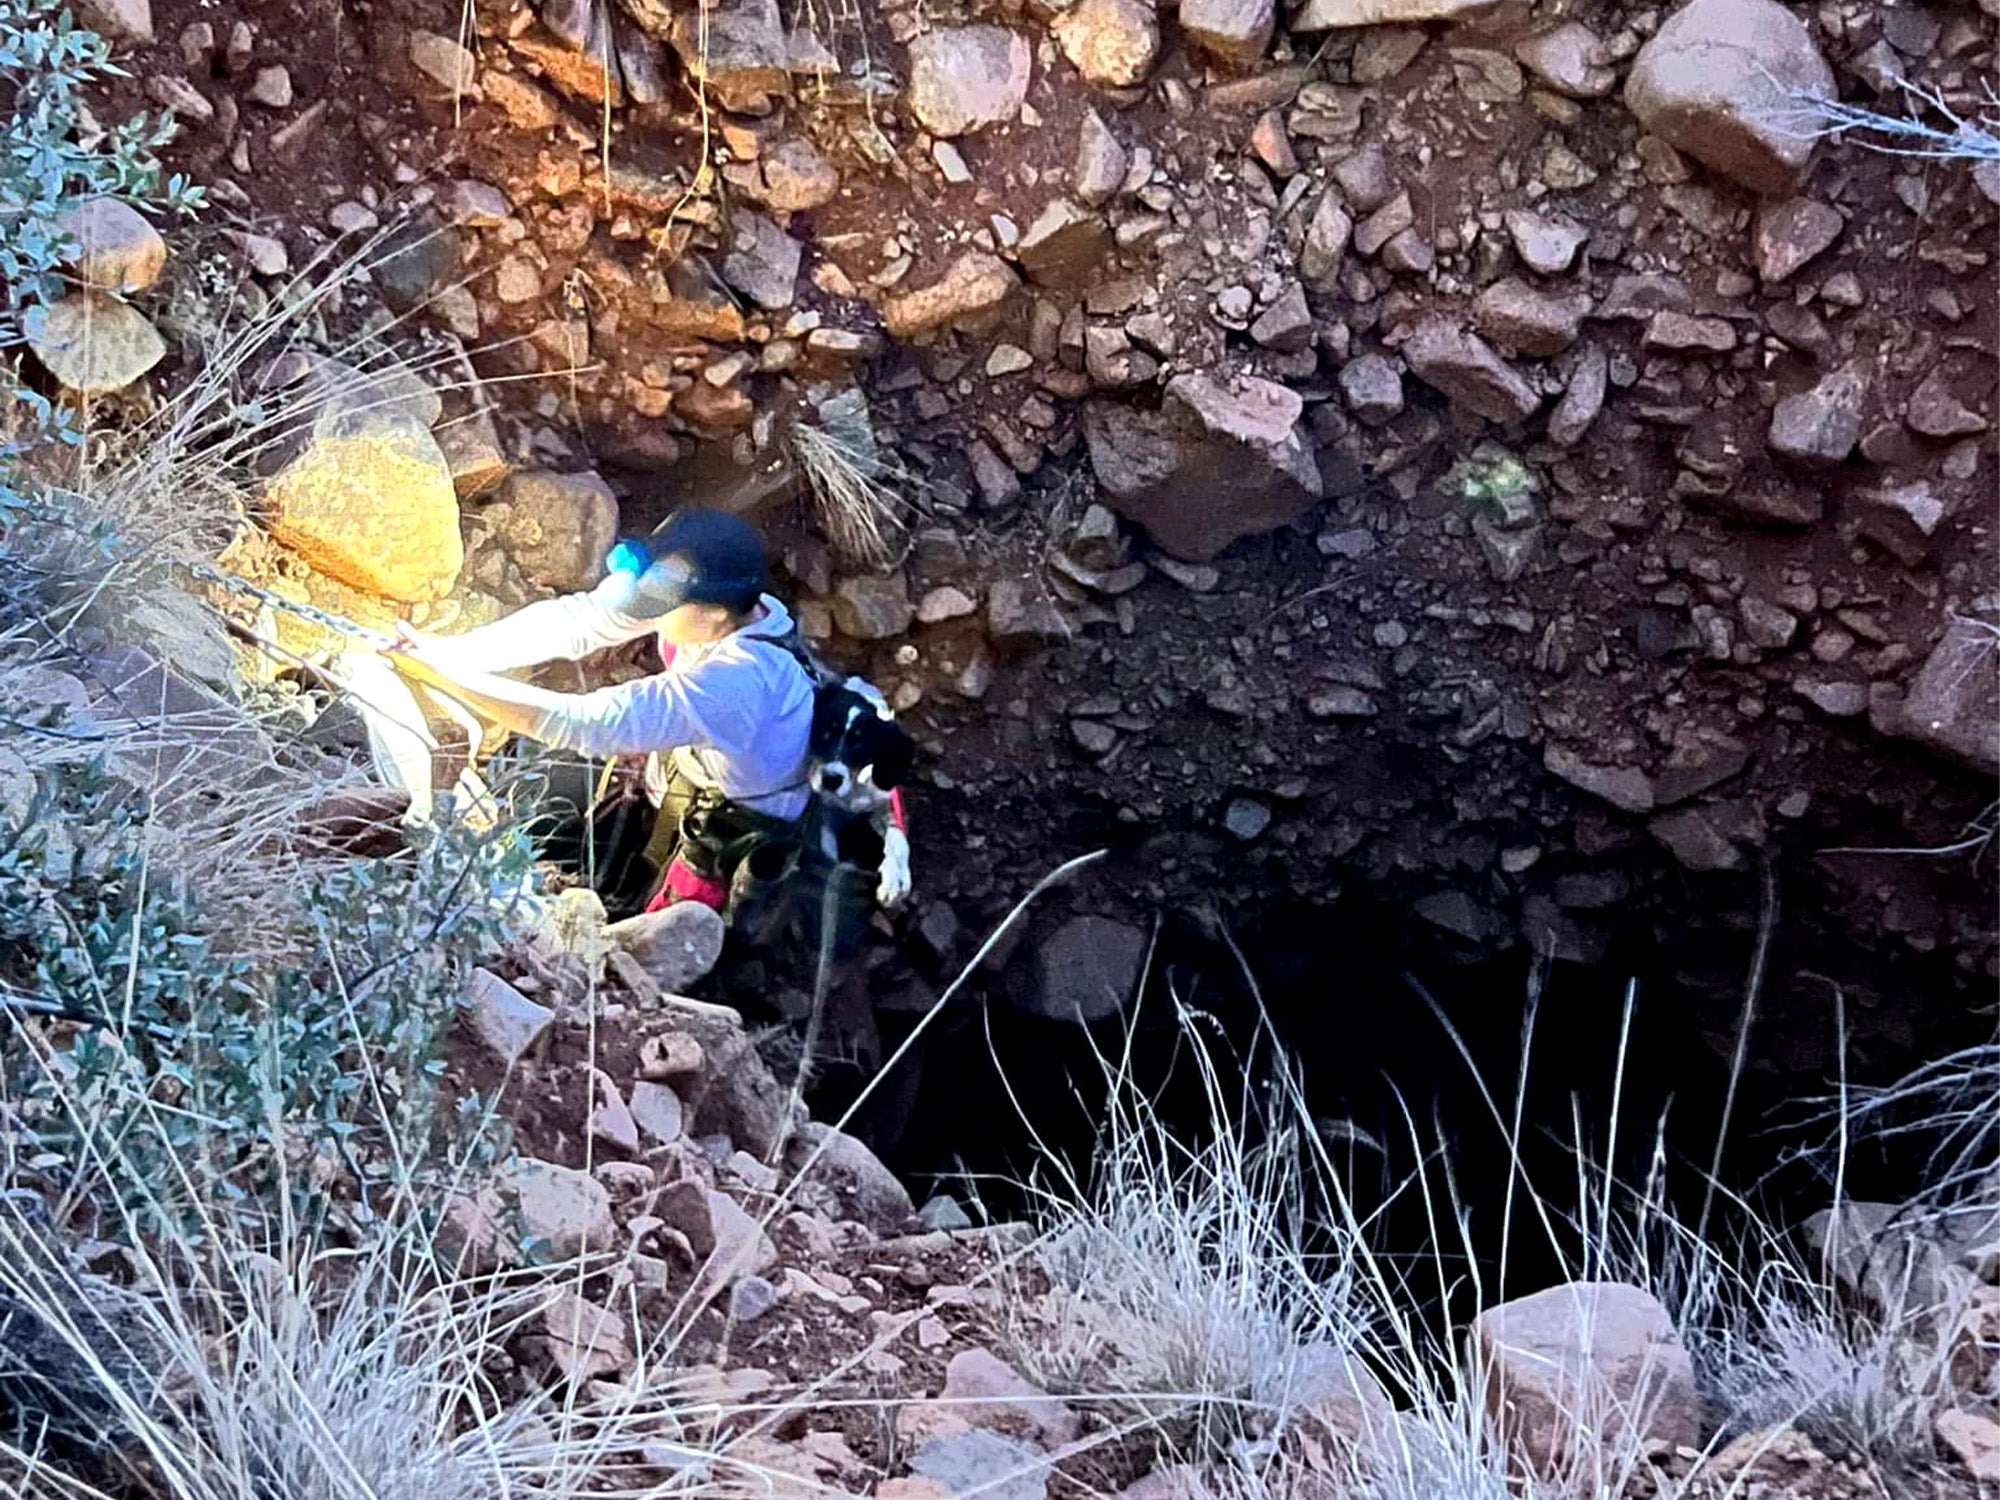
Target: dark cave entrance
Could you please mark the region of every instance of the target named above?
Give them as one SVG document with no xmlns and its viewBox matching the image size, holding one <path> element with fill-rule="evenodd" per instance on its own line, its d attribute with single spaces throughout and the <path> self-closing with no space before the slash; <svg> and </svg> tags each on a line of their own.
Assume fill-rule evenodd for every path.
<svg viewBox="0 0 2000 1500">
<path fill-rule="evenodd" d="M 1511 1183 L 1533 1185 L 1558 1227 L 1559 1252 L 1517 1191 L 1506 1284 L 1511 1296 L 1560 1281 L 1582 1262 L 1571 1224 L 1608 1163 L 1623 1197 L 1649 1185 L 1686 1224 L 1700 1215 L 1725 1108 L 1731 1117 L 1711 1228 L 1727 1233 L 1738 1195 L 1768 1222 L 1795 1224 L 1832 1197 L 1825 1147 L 1834 1128 L 1816 1113 L 1840 1086 L 1842 1026 L 1853 1027 L 1852 1000 L 1808 972 L 1828 961 L 1812 937 L 1776 926 L 1734 1100 L 1728 1099 L 1742 988 L 1758 940 L 1757 877 L 1746 875 L 1728 895 L 1740 919 L 1692 956 L 1672 912 L 1634 911 L 1597 962 L 1542 959 L 1525 947 L 1470 963 L 1414 931 L 1405 907 L 1354 889 L 1331 902 L 1276 901 L 1235 916 L 1226 940 L 1215 922 L 1188 913 L 1160 920 L 1147 986 L 1129 1013 L 1131 1078 L 1176 1129 L 1197 1140 L 1210 1117 L 1176 1012 L 1201 1012 L 1216 1058 L 1248 1059 L 1247 1087 L 1262 1093 L 1280 1054 L 1295 1064 L 1308 1105 L 1364 1212 L 1379 1210 L 1378 1247 L 1393 1255 L 1477 1262 L 1493 1287 Z M 914 1187 L 979 1197 L 995 1218 L 1029 1206 L 1022 1184 L 1046 1174 L 1045 1149 L 1085 1172 L 1104 1112 L 1105 1057 L 1125 1044 L 1120 1020 L 1088 1027 L 1026 1014 L 975 981 L 933 1025 L 902 1075 L 876 1094 L 856 1127 Z M 1919 1156 L 1871 1148 L 1847 1159 L 1844 1190 L 1853 1198 L 1905 1198 L 1922 1184 Z M 1917 1028 L 1923 1056 L 1992 1036 L 1991 1011 L 1955 1003 L 1929 1006 Z M 1887 1082 L 1917 1060 L 1882 1054 L 1864 1065 L 1849 1046 L 1847 1083 Z M 829 1077 L 820 1113 L 851 1098 L 852 1080 Z M 1730 994 L 1690 971 L 1736 973 Z M 917 1016 L 883 1031 L 892 1048 Z M 1518 1167 L 1510 1144 L 1518 1093 Z"/>
</svg>

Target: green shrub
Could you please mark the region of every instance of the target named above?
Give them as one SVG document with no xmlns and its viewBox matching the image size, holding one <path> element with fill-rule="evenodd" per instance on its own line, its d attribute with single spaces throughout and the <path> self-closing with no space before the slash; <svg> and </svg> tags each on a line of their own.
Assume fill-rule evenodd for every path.
<svg viewBox="0 0 2000 1500">
<path fill-rule="evenodd" d="M 504 892 L 520 890 L 532 849 L 517 835 L 479 838 L 446 827 L 421 836 L 403 859 L 330 865 L 309 889 L 273 894 L 272 923 L 284 925 L 295 960 L 275 967 L 219 952 L 193 893 L 149 882 L 144 801 L 90 765 L 48 769 L 28 815 L 0 822 L 0 978 L 15 1013 L 0 1058 L 34 1150 L 60 1154 L 88 1192 L 111 1180 L 143 1187 L 120 1204 L 140 1227 L 192 1233 L 232 1200 L 316 1212 L 336 1183 L 338 1196 L 415 1186 L 449 1122 L 434 1111 L 442 1045 L 469 962 L 498 944 L 509 916 Z"/>
</svg>

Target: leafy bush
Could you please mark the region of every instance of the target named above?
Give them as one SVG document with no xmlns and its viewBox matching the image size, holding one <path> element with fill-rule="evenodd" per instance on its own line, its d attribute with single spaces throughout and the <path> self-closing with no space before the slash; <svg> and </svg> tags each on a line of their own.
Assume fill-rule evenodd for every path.
<svg viewBox="0 0 2000 1500">
<path fill-rule="evenodd" d="M 19 317 L 24 307 L 53 300 L 62 291 L 58 271 L 64 246 L 58 218 L 62 206 L 81 197 L 107 194 L 140 201 L 158 199 L 171 209 L 194 210 L 203 204 L 203 192 L 177 173 L 163 180 L 155 152 L 175 134 L 171 120 L 140 115 L 108 131 L 92 121 L 83 99 L 87 88 L 120 73 L 102 36 L 78 26 L 58 0 L 0 0 L 0 74 L 12 105 L 0 151 L 0 281 L 5 287 L 5 313 L 0 318 L 0 346 L 20 341 Z M 30 391 L 13 393 L 46 418 L 49 406 Z"/>
<path fill-rule="evenodd" d="M 115 1175 L 145 1186 L 144 1200 L 120 1204 L 142 1225 L 192 1230 L 218 1201 L 288 1194 L 294 1208 L 322 1206 L 333 1183 L 362 1194 L 429 1157 L 440 1123 L 433 1114 L 440 1049 L 470 960 L 497 944 L 509 914 L 494 893 L 520 889 L 531 848 L 517 835 L 480 839 L 447 828 L 430 831 L 403 860 L 332 865 L 312 888 L 272 896 L 271 920 L 289 926 L 299 961 L 271 968 L 219 951 L 192 891 L 149 881 L 142 799 L 89 764 L 49 769 L 26 816 L 0 820 L 0 974 L 18 1016 L 0 1052 L 34 1148 L 59 1153 L 95 1188 L 114 1158 L 141 1169 Z M 76 1033 L 62 1046 L 30 1014 L 58 1015 Z"/>
</svg>

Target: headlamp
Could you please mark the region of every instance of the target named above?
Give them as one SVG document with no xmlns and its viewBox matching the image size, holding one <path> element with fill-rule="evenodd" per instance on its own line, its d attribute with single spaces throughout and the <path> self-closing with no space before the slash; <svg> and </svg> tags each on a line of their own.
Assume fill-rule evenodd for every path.
<svg viewBox="0 0 2000 1500">
<path fill-rule="evenodd" d="M 618 542 L 609 553 L 606 562 L 607 572 L 635 580 L 645 572 L 650 562 L 650 551 L 643 543 L 633 540 Z"/>
</svg>

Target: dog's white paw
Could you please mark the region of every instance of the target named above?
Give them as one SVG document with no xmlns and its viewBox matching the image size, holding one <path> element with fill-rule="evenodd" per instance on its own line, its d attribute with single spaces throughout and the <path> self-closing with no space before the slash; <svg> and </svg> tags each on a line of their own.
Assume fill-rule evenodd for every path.
<svg viewBox="0 0 2000 1500">
<path fill-rule="evenodd" d="M 878 872 L 877 900 L 884 909 L 894 910 L 906 900 L 912 889 L 909 842 L 903 831 L 891 825 L 885 832 L 883 857 Z"/>
</svg>

